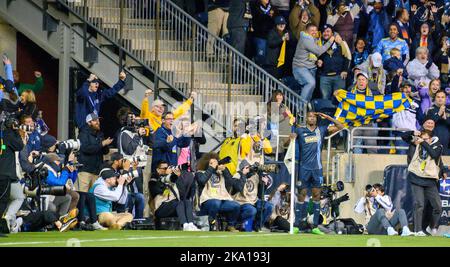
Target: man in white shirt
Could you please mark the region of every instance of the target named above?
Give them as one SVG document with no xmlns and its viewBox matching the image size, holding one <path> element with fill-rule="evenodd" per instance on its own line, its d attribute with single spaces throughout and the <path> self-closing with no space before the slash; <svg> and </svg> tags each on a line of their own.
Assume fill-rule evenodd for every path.
<svg viewBox="0 0 450 267">
<path fill-rule="evenodd" d="M 398 235 L 398 232 L 393 228 L 400 224 L 402 228 L 402 232 L 401 236 L 409 236 L 413 234 L 408 227 L 408 222 L 405 211 L 402 209 L 393 210 L 393 204 L 391 198 L 387 195 L 385 195 L 383 185 L 380 184 L 366 185 L 366 196 L 361 198 L 356 204 L 354 209 L 356 213 L 361 213 L 365 212 L 367 225 L 366 226 L 368 234 L 379 235 Z"/>
</svg>

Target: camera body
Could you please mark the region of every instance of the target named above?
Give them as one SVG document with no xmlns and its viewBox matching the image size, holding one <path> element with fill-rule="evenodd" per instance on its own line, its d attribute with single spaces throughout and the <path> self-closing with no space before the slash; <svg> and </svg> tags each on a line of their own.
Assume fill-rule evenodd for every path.
<svg viewBox="0 0 450 267">
<path fill-rule="evenodd" d="M 46 166 L 42 163 L 40 163 L 32 173 L 25 177 L 24 194 L 28 197 L 34 198 L 38 198 L 42 195 L 62 196 L 66 195 L 66 186 L 50 186 L 46 185 L 44 181 L 48 175 L 48 170 Z"/>
<path fill-rule="evenodd" d="M 182 164 L 177 166 L 169 166 L 168 169 L 173 169 L 171 170 L 179 169 L 181 171 L 187 171 L 189 168 L 189 164 L 187 163 Z"/>
<path fill-rule="evenodd" d="M 277 164 L 269 164 L 263 165 L 257 162 L 250 166 L 250 173 L 276 173 L 278 172 L 278 168 Z"/>
</svg>

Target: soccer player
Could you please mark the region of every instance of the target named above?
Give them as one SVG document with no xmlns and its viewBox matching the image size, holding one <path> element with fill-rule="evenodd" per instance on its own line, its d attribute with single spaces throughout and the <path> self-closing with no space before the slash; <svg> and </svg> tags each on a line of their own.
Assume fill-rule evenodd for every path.
<svg viewBox="0 0 450 267">
<path fill-rule="evenodd" d="M 308 112 L 307 115 L 306 127 L 301 127 L 294 129 L 294 133 L 299 150 L 298 177 L 298 181 L 297 185 L 299 192 L 298 197 L 298 201 L 295 206 L 295 225 L 298 226 L 301 222 L 306 220 L 307 216 L 307 204 L 305 201 L 308 189 L 311 189 L 313 202 L 313 234 L 324 234 L 317 226 L 319 225 L 320 209 L 320 196 L 323 179 L 323 174 L 321 160 L 321 151 L 324 138 L 327 134 L 331 134 L 343 128 L 343 124 L 326 114 L 313 112 Z M 319 117 L 335 124 L 329 126 L 330 122 L 324 125 L 318 126 L 318 117 Z"/>
</svg>

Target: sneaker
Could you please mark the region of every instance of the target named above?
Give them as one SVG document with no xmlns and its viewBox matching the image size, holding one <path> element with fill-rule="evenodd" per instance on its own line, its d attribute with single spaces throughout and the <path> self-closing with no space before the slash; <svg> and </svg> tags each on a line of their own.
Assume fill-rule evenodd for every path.
<svg viewBox="0 0 450 267">
<path fill-rule="evenodd" d="M 417 237 L 423 237 L 428 236 L 422 231 L 418 231 L 420 232 L 416 232 L 415 235 Z"/>
<path fill-rule="evenodd" d="M 108 228 L 106 228 L 100 225 L 98 221 L 97 221 L 93 224 L 92 225 L 94 230 L 108 230 Z"/>
<path fill-rule="evenodd" d="M 197 228 L 195 224 L 191 222 L 192 223 L 188 223 L 189 226 L 188 226 L 191 232 L 192 231 L 202 231 L 198 228 Z"/>
<path fill-rule="evenodd" d="M 190 228 L 188 223 L 184 223 L 183 226 L 183 231 L 190 231 Z"/>
<path fill-rule="evenodd" d="M 13 226 L 11 230 L 11 234 L 14 234 L 20 232 L 21 227 L 23 223 L 23 219 L 20 217 L 18 218 L 17 218 L 14 226 Z"/>
<path fill-rule="evenodd" d="M 233 226 L 227 226 L 226 231 L 235 233 L 238 232 L 240 231 L 238 230 Z"/>
<path fill-rule="evenodd" d="M 61 229 L 60 227 L 59 231 L 61 232 L 65 232 L 76 226 L 76 225 L 78 222 L 77 218 L 73 218 L 67 221 L 68 222 L 62 223 Z"/>
<path fill-rule="evenodd" d="M 450 234 L 444 234 L 443 237 L 450 238 Z"/>
<path fill-rule="evenodd" d="M 320 229 L 316 227 L 317 228 L 312 229 L 311 233 L 313 234 L 320 235 L 325 235 Z"/>
<path fill-rule="evenodd" d="M 396 231 L 395 230 L 393 227 L 389 227 L 387 230 L 387 232 L 389 236 L 393 236 L 398 235 L 398 232 Z"/>
<path fill-rule="evenodd" d="M 217 225 L 216 224 L 216 220 L 211 220 L 210 222 L 209 220 L 209 225 L 210 231 L 218 231 Z"/>
<path fill-rule="evenodd" d="M 88 224 L 83 221 L 79 223 L 79 229 L 85 231 L 93 231 L 95 230 L 93 226 L 91 225 L 93 224 Z"/>
<path fill-rule="evenodd" d="M 402 232 L 401 236 L 403 237 L 407 236 L 411 236 L 415 234 L 411 232 L 407 226 L 406 226 L 402 228 Z"/>
<path fill-rule="evenodd" d="M 437 236 L 437 228 L 433 228 L 432 230 L 429 226 L 426 228 L 426 232 L 430 234 L 432 236 Z"/>
<path fill-rule="evenodd" d="M 293 227 L 293 232 L 294 234 L 298 234 L 300 232 L 298 227 Z"/>
<path fill-rule="evenodd" d="M 59 220 L 60 221 L 64 224 L 65 223 L 72 219 L 72 218 L 76 218 L 78 215 L 78 210 L 79 209 L 75 208 L 73 209 L 66 214 L 60 217 Z"/>
</svg>

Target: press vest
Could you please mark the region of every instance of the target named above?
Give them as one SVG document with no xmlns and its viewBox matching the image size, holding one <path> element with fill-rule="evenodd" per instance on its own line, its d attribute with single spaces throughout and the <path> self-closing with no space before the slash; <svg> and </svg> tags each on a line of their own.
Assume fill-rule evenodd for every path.
<svg viewBox="0 0 450 267">
<path fill-rule="evenodd" d="M 418 176 L 422 178 L 437 179 L 435 180 L 439 179 L 439 175 L 440 169 L 438 165 L 434 159 L 433 160 L 429 154 L 424 160 L 420 155 L 420 145 L 417 145 L 416 148 L 414 155 L 408 167 L 408 171 L 413 173 Z"/>
<path fill-rule="evenodd" d="M 257 202 L 258 198 L 258 197 L 259 176 L 256 174 L 247 179 L 243 191 L 238 193 L 233 196 L 235 201 L 239 203 L 241 205 L 245 204 L 249 204 L 253 205 Z M 241 177 L 239 173 L 235 175 L 234 179 L 240 179 Z"/>
<path fill-rule="evenodd" d="M 200 197 L 200 205 L 205 202 L 211 199 L 222 200 L 228 200 L 232 201 L 233 200 L 225 186 L 225 180 L 223 176 L 221 175 L 212 174 L 211 178 L 208 180 L 204 187 Z"/>
</svg>

